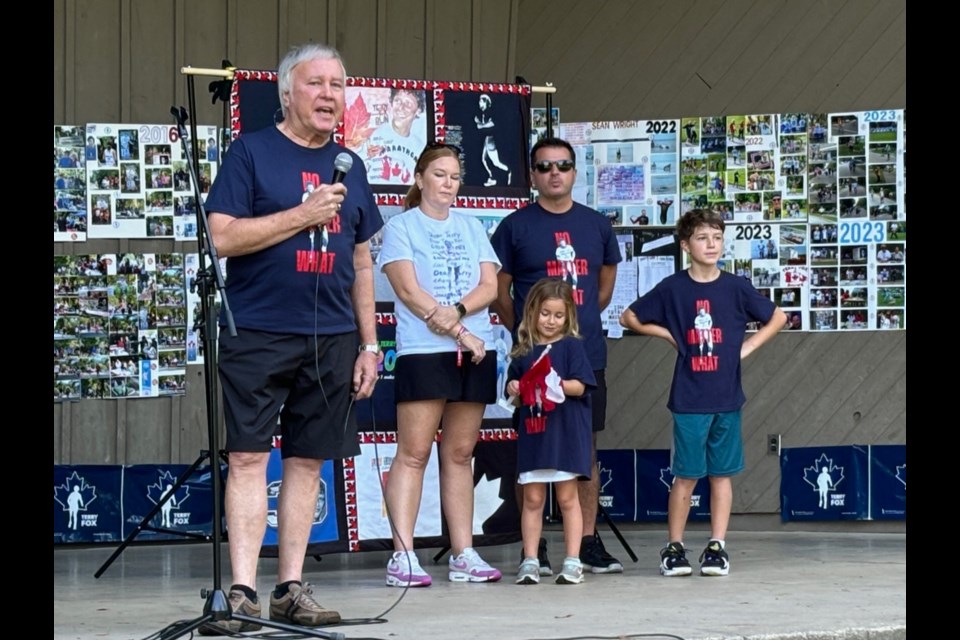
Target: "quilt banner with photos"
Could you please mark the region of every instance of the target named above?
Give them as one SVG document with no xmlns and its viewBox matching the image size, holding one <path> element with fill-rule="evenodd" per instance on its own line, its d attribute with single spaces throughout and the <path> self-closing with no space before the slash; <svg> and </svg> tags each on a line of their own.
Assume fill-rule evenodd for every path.
<svg viewBox="0 0 960 640">
<path fill-rule="evenodd" d="M 355 77 L 347 77 L 345 92 L 345 111 L 334 140 L 356 153 L 364 163 L 363 169 L 374 192 L 380 194 L 405 194 L 413 183 L 416 162 L 427 144 L 443 143 L 455 146 L 463 167 L 461 196 L 498 195 L 523 199 L 529 195 L 529 164 L 526 145 L 530 134 L 529 112 L 531 91 L 528 85 Z M 236 70 L 231 95 L 231 129 L 233 137 L 274 125 L 283 117 L 276 85 L 277 75 L 275 71 Z"/>
<path fill-rule="evenodd" d="M 605 208 L 602 192 L 623 194 L 640 182 L 617 173 L 611 185 L 602 188 L 593 166 L 626 158 L 624 149 L 612 143 L 592 144 L 604 137 L 627 139 L 622 123 L 610 123 L 597 134 L 598 123 L 564 123 L 560 130 L 576 146 L 578 165 L 589 178 L 578 175 L 575 196 L 605 213 L 620 226 L 674 226 L 677 216 L 697 207 L 714 210 L 726 221 L 725 246 L 719 268 L 746 278 L 787 313 L 789 330 L 893 330 L 906 328 L 906 111 L 895 109 L 822 114 L 798 113 L 688 118 L 677 121 L 676 144 L 656 132 L 651 137 L 648 173 L 654 184 L 665 167 L 679 169 L 679 211 L 663 209 L 659 217 L 645 207 L 638 216 L 628 214 L 629 207 Z M 626 257 L 636 263 L 638 296 L 669 273 L 645 274 L 644 270 L 661 264 L 636 250 Z M 672 129 L 674 121 L 663 121 L 660 130 Z M 654 125 L 645 121 L 639 131 L 654 130 Z M 676 244 L 672 249 L 687 259 Z"/>
<path fill-rule="evenodd" d="M 185 378 L 187 334 L 183 262 L 183 254 L 126 254 L 111 254 L 54 256 L 54 401 L 88 398 L 119 398 L 182 395 L 186 387 Z"/>
<path fill-rule="evenodd" d="M 87 237 L 92 238 L 172 238 L 176 240 L 194 240 L 197 236 L 195 192 L 177 127 L 171 125 L 117 124 L 96 123 L 86 125 L 83 159 L 85 169 L 88 225 Z M 200 189 L 204 199 L 216 175 L 219 156 L 217 127 L 199 125 L 195 147 L 198 155 Z"/>
</svg>

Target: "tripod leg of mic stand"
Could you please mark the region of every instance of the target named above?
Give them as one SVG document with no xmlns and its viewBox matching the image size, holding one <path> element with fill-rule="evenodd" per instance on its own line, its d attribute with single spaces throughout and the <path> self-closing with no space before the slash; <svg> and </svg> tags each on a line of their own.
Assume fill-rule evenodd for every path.
<svg viewBox="0 0 960 640">
<path fill-rule="evenodd" d="M 602 506 L 598 502 L 598 510 L 604 520 L 621 544 L 633 562 L 637 562 L 638 558 L 621 533 L 619 529 L 606 512 Z"/>
<path fill-rule="evenodd" d="M 442 558 L 446 553 L 450 551 L 450 546 L 443 547 L 434 557 L 433 560 L 435 564 L 439 563 Z"/>
</svg>

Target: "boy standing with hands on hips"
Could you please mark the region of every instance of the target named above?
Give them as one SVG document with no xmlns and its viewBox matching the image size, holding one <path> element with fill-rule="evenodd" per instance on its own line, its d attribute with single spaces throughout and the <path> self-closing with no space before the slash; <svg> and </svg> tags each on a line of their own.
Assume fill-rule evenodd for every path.
<svg viewBox="0 0 960 640">
<path fill-rule="evenodd" d="M 711 537 L 699 559 L 701 576 L 723 576 L 729 574 L 729 558 L 724 544 L 731 511 L 733 494 L 731 477 L 744 469 L 740 411 L 745 399 L 741 382 L 741 360 L 775 336 L 786 324 L 786 315 L 743 278 L 719 269 L 717 264 L 723 253 L 725 222 L 717 212 L 695 208 L 682 216 L 677 225 L 678 238 L 691 263 L 688 269 L 669 276 L 621 314 L 620 324 L 636 333 L 662 338 L 674 346 L 678 352 L 668 405 L 674 419 L 671 469 L 675 476 L 668 503 L 668 545 L 661 550 L 660 573 L 665 576 L 685 576 L 693 573 L 682 540 L 691 504 L 691 495 L 699 477 L 709 476 L 711 496 Z M 761 329 L 745 339 L 747 322 L 763 322 Z M 712 319 L 707 328 L 703 317 Z"/>
</svg>

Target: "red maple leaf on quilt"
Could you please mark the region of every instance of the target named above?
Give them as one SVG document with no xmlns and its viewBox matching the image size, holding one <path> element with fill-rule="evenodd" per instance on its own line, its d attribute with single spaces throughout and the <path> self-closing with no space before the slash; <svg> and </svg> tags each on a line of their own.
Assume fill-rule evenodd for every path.
<svg viewBox="0 0 960 640">
<path fill-rule="evenodd" d="M 344 145 L 352 149 L 357 149 L 368 139 L 375 127 L 370 126 L 370 119 L 371 115 L 367 108 L 363 99 L 362 95 L 358 95 L 356 99 L 351 105 L 346 108 L 344 115 Z"/>
</svg>

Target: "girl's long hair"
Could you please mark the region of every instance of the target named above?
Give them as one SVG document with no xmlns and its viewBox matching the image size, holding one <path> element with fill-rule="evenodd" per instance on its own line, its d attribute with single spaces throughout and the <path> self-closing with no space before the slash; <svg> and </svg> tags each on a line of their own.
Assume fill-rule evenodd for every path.
<svg viewBox="0 0 960 640">
<path fill-rule="evenodd" d="M 562 300 L 566 309 L 566 319 L 562 332 L 563 337 L 579 337 L 579 325 L 577 317 L 576 306 L 573 300 L 573 290 L 571 285 L 564 280 L 553 278 L 544 278 L 535 283 L 528 293 L 523 312 L 523 317 L 520 322 L 517 333 L 517 340 L 510 354 L 512 358 L 523 356 L 531 351 L 541 338 L 537 330 L 537 323 L 541 308 L 544 302 L 549 299 L 557 299 Z"/>
</svg>

